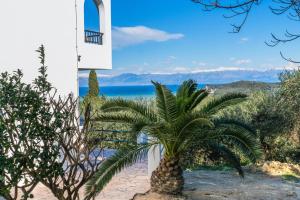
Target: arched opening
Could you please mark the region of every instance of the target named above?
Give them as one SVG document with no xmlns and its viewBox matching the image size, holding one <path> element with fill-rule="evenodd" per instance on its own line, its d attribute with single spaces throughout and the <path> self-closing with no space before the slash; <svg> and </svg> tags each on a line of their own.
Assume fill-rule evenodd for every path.
<svg viewBox="0 0 300 200">
<path fill-rule="evenodd" d="M 104 18 L 103 16 L 104 12 L 102 0 L 85 0 L 84 7 L 84 21 L 85 41 L 87 43 L 89 43 L 101 45 L 103 44 L 103 37 L 104 29 L 103 24 Z"/>
</svg>

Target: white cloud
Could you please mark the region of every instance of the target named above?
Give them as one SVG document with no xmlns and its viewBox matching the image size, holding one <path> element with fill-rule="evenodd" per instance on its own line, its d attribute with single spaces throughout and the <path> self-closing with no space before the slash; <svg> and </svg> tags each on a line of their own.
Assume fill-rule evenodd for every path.
<svg viewBox="0 0 300 200">
<path fill-rule="evenodd" d="M 170 60 L 174 60 L 178 58 L 175 56 L 170 56 L 168 57 Z"/>
<path fill-rule="evenodd" d="M 187 67 L 175 67 L 174 69 L 173 67 L 173 72 L 177 73 L 186 72 L 189 70 Z"/>
<path fill-rule="evenodd" d="M 288 62 L 286 65 L 280 66 L 269 65 L 268 69 L 281 70 L 298 70 L 300 67 L 298 63 L 296 63 Z M 265 64 L 263 65 L 261 66 L 268 66 Z"/>
<path fill-rule="evenodd" d="M 283 68 L 286 70 L 295 70 L 299 69 L 299 63 L 288 62 L 288 64 Z"/>
<path fill-rule="evenodd" d="M 203 67 L 207 65 L 208 64 L 204 62 L 192 61 L 192 64 L 199 66 L 202 66 Z"/>
<path fill-rule="evenodd" d="M 162 42 L 170 40 L 176 40 L 180 39 L 184 37 L 184 35 L 180 33 L 170 33 L 160 30 L 151 28 L 144 26 L 136 26 L 132 27 L 113 27 L 112 32 L 113 47 L 114 49 L 134 45 L 140 44 L 145 42 L 150 41 Z"/>
<path fill-rule="evenodd" d="M 242 65 L 251 63 L 251 60 L 249 59 L 238 59 L 240 60 L 235 60 L 235 64 L 238 65 Z"/>
<path fill-rule="evenodd" d="M 184 74 L 189 73 L 214 72 L 230 71 L 245 70 L 253 71 L 258 69 L 249 68 L 233 67 L 229 66 L 217 67 L 208 68 L 198 67 L 187 67 L 181 66 L 183 67 L 178 67 L 168 68 L 164 70 L 160 70 L 152 71 L 151 74 L 173 74 L 180 73 Z"/>
<path fill-rule="evenodd" d="M 89 76 L 89 71 L 87 70 L 85 71 L 79 71 L 78 73 L 78 77 L 81 78 L 88 78 Z M 99 78 L 100 77 L 110 77 L 111 75 L 97 73 L 97 77 Z"/>
<path fill-rule="evenodd" d="M 204 72 L 213 72 L 224 71 L 228 71 L 243 70 L 248 70 L 248 69 L 236 67 L 217 67 L 215 68 L 211 68 L 195 69 L 191 72 L 193 73 Z"/>
<path fill-rule="evenodd" d="M 245 43 L 249 41 L 249 38 L 245 37 L 243 37 L 240 39 L 240 43 Z"/>
</svg>

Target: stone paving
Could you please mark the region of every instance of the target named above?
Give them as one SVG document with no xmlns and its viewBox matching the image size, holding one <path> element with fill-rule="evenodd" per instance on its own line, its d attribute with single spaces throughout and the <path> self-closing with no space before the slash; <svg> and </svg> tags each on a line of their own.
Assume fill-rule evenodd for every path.
<svg viewBox="0 0 300 200">
<path fill-rule="evenodd" d="M 147 169 L 147 163 L 145 162 L 143 163 L 139 163 L 134 166 L 129 168 L 125 170 L 115 177 L 113 179 L 108 185 L 101 193 L 96 199 L 103 200 L 128 200 L 132 198 L 136 193 L 144 193 L 150 189 L 150 184 Z"/>
<path fill-rule="evenodd" d="M 147 172 L 147 162 L 141 162 L 143 163 L 138 163 L 133 166 L 126 169 L 113 178 L 111 182 L 107 185 L 103 191 L 97 196 L 95 200 L 128 200 L 132 198 L 136 193 L 144 193 L 150 189 L 150 185 L 149 178 Z M 41 200 L 56 200 L 51 193 L 47 188 L 40 184 L 34 191 L 34 199 Z M 84 187 L 80 194 L 83 195 Z"/>
</svg>

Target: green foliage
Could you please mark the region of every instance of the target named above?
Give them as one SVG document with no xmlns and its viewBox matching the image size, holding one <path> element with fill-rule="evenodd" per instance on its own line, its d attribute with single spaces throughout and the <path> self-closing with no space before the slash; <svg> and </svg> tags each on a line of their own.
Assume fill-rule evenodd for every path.
<svg viewBox="0 0 300 200">
<path fill-rule="evenodd" d="M 101 156 L 101 152 L 98 147 L 98 141 L 91 140 L 88 136 L 91 126 L 90 122 L 92 113 L 90 103 L 103 100 L 97 97 L 91 97 L 85 101 L 86 105 L 82 105 L 84 112 L 85 122 L 82 128 L 79 124 L 78 105 L 78 100 L 70 94 L 66 99 L 55 95 L 56 91 L 47 80 L 47 68 L 45 65 L 45 51 L 43 45 L 38 50 L 41 66 L 39 69 L 39 76 L 30 84 L 24 83 L 22 79 L 24 74 L 19 70 L 11 74 L 5 72 L 0 75 L 0 196 L 10 200 L 34 198 L 32 192 L 36 185 L 40 183 L 48 187 L 55 197 L 59 199 L 79 199 L 79 191 L 93 175 L 99 167 L 99 161 Z"/>
<path fill-rule="evenodd" d="M 300 73 L 299 69 L 294 71 L 287 71 L 281 74 L 280 76 L 281 84 L 278 92 L 279 98 L 279 102 L 286 111 L 288 120 L 292 122 L 292 125 L 296 134 L 298 135 L 298 142 L 300 142 L 300 138 L 299 129 L 300 125 L 299 121 L 300 115 L 300 94 L 299 90 L 300 86 Z"/>
<path fill-rule="evenodd" d="M 88 85 L 89 83 L 89 89 L 88 96 L 93 97 L 98 97 L 99 95 L 99 85 L 96 72 L 95 70 L 91 70 L 89 76 Z"/>
<path fill-rule="evenodd" d="M 240 94 L 230 94 L 215 98 L 208 98 L 209 94 L 208 90 L 197 90 L 197 84 L 191 80 L 187 80 L 181 85 L 175 95 L 165 86 L 153 81 L 156 91 L 156 98 L 154 107 L 148 104 L 122 99 L 112 99 L 107 101 L 102 107 L 102 112 L 94 119 L 97 121 L 124 124 L 128 126 L 132 137 L 137 137 L 142 133 L 146 133 L 153 138 L 149 142 L 150 146 L 153 142 L 162 144 L 164 148 L 164 158 L 183 157 L 187 151 L 195 148 L 209 150 L 217 152 L 222 156 L 230 163 L 243 175 L 237 154 L 231 151 L 232 145 L 242 154 L 254 161 L 260 156 L 260 148 L 257 142 L 255 133 L 242 122 L 238 122 L 233 119 L 224 118 L 219 115 L 220 112 L 246 100 L 246 95 Z M 126 166 L 133 163 L 134 159 L 128 160 L 128 165 L 126 158 L 127 154 L 118 153 L 116 157 L 96 175 L 87 188 L 87 196 L 94 195 L 101 191 L 103 187 L 111 178 L 115 174 Z M 108 177 L 101 174 L 110 174 Z"/>
<path fill-rule="evenodd" d="M 147 153 L 151 145 L 145 144 L 140 144 L 142 145 L 129 146 L 125 148 L 121 148 L 118 152 L 103 162 L 92 180 L 87 184 L 86 189 L 88 191 L 89 191 L 85 198 L 86 199 L 92 198 L 93 197 L 106 186 L 113 176 L 126 167 L 131 165 L 142 159 Z"/>
<path fill-rule="evenodd" d="M 94 97 L 86 96 L 80 103 L 80 107 L 81 113 L 84 113 L 88 105 L 91 105 L 91 128 L 89 131 L 89 136 L 90 140 L 101 141 L 100 145 L 99 146 L 100 149 L 117 149 L 126 147 L 131 139 L 130 133 L 127 132 L 128 128 L 128 126 L 126 125 L 113 122 L 108 122 L 104 123 L 94 120 L 97 116 L 96 114 L 104 111 L 100 111 L 100 109 L 104 103 L 108 101 L 107 100 L 104 96 Z M 84 116 L 82 116 L 82 120 L 84 120 Z"/>
<path fill-rule="evenodd" d="M 0 77 L 0 151 L 0 174 L 2 182 L 0 189 L 0 195 L 8 199 L 16 199 L 18 193 L 10 193 L 11 189 L 17 189 L 17 186 L 23 190 L 23 199 L 29 198 L 31 191 L 39 181 L 46 177 L 50 177 L 61 172 L 62 168 L 57 159 L 59 155 L 59 147 L 57 143 L 57 137 L 56 132 L 62 131 L 62 125 L 65 117 L 64 113 L 53 109 L 53 97 L 50 92 L 54 92 L 49 82 L 47 82 L 47 76 L 46 72 L 44 47 L 42 45 L 38 51 L 40 55 L 41 66 L 39 69 L 40 75 L 34 80 L 33 84 L 27 84 L 22 81 L 23 73 L 19 70 L 12 74 L 2 73 Z"/>
<path fill-rule="evenodd" d="M 257 135 L 262 147 L 264 155 L 264 160 L 275 160 L 283 162 L 294 162 L 300 159 L 297 142 L 297 136 L 295 140 L 295 132 L 297 132 L 297 113 L 293 110 L 297 109 L 297 98 L 294 99 L 294 93 L 297 93 L 296 85 L 298 84 L 295 77 L 298 77 L 293 73 L 289 72 L 281 75 L 282 83 L 278 84 L 278 88 L 273 90 L 259 91 L 259 89 L 255 92 L 251 93 L 247 101 L 224 111 L 222 115 L 229 118 L 233 117 L 252 125 L 253 128 L 257 131 Z"/>
<path fill-rule="evenodd" d="M 229 93 L 242 93 L 240 92 L 251 95 L 249 94 L 255 93 L 259 91 L 261 92 L 268 93 L 273 91 L 277 89 L 279 85 L 278 83 L 271 83 L 252 81 L 238 81 L 236 82 L 228 83 L 228 84 L 208 85 L 209 88 L 213 88 L 216 89 L 215 94 L 217 95 L 221 95 Z"/>
</svg>

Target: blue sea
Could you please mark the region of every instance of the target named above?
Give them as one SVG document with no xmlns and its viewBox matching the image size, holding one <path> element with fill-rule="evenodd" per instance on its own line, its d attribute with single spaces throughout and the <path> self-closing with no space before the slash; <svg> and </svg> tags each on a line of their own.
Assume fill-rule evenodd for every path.
<svg viewBox="0 0 300 200">
<path fill-rule="evenodd" d="M 140 98 L 150 98 L 154 97 L 155 93 L 155 89 L 153 85 L 142 85 L 138 86 L 100 86 L 100 95 L 113 98 L 120 97 L 129 99 Z M 88 87 L 79 87 L 79 93 L 80 97 L 83 97 L 87 95 L 88 91 Z M 167 86 L 171 91 L 175 93 L 178 87 L 178 85 L 167 85 Z M 203 84 L 197 87 L 202 88 L 206 85 Z"/>
</svg>

